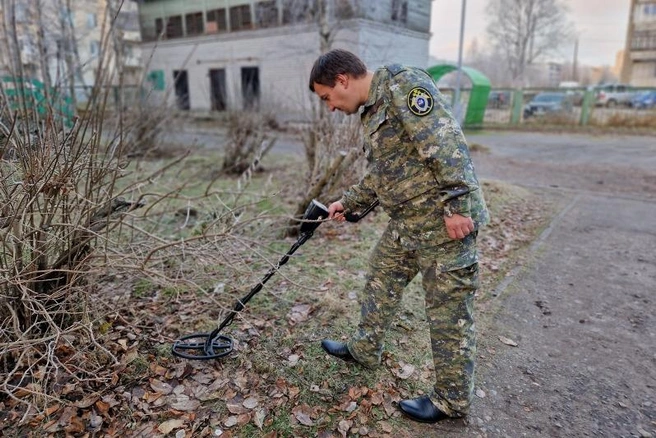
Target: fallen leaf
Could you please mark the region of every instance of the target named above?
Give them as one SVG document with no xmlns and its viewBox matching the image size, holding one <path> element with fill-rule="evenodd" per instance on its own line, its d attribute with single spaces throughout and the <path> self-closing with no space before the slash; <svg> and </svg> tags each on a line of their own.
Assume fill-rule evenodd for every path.
<svg viewBox="0 0 656 438">
<path fill-rule="evenodd" d="M 178 419 L 173 419 L 165 421 L 158 426 L 158 431 L 164 434 L 168 434 L 169 433 L 175 429 L 182 427 L 184 424 L 184 420 Z"/>
<path fill-rule="evenodd" d="M 98 400 L 94 405 L 99 412 L 104 415 L 108 415 L 107 414 L 110 408 L 109 404 L 101 400 Z"/>
<path fill-rule="evenodd" d="M 259 402 L 258 401 L 255 397 L 248 397 L 242 404 L 243 406 L 248 409 L 253 409 L 258 406 Z"/>
<path fill-rule="evenodd" d="M 306 405 L 297 405 L 291 410 L 297 420 L 302 424 L 306 426 L 312 426 L 315 424 L 310 417 L 311 409 Z"/>
<path fill-rule="evenodd" d="M 511 339 L 502 336 L 498 336 L 499 340 L 503 343 L 510 346 L 517 347 L 518 345 L 516 342 Z"/>
<path fill-rule="evenodd" d="M 193 411 L 197 409 L 201 405 L 200 401 L 193 399 L 193 400 L 188 397 L 184 395 L 179 395 L 176 401 L 169 405 L 174 409 L 182 411 Z"/>
<path fill-rule="evenodd" d="M 260 429 L 262 429 L 264 422 L 265 417 L 266 419 L 266 410 L 264 409 L 258 409 L 255 413 L 253 417 L 253 421 L 256 426 Z"/>
<path fill-rule="evenodd" d="M 406 379 L 410 377 L 414 372 L 415 371 L 415 367 L 413 365 L 409 364 L 405 364 L 401 363 L 401 368 L 392 370 L 395 375 L 401 379 Z"/>
<path fill-rule="evenodd" d="M 225 420 L 223 424 L 227 427 L 229 428 L 234 426 L 238 424 L 238 417 L 236 416 L 230 416 Z"/>
<path fill-rule="evenodd" d="M 374 392 L 371 396 L 371 401 L 373 405 L 379 405 L 383 403 L 383 394 L 380 392 Z"/>
<path fill-rule="evenodd" d="M 55 405 L 50 406 L 45 409 L 45 415 L 48 416 L 49 416 L 58 410 L 59 410 L 60 406 L 59 404 L 55 404 Z"/>
<path fill-rule="evenodd" d="M 288 357 L 288 365 L 292 367 L 296 366 L 297 365 L 300 358 L 300 356 L 296 354 L 293 354 Z"/>
<path fill-rule="evenodd" d="M 242 397 L 238 396 L 231 399 L 226 402 L 226 406 L 229 412 L 236 415 L 243 414 L 249 411 L 243 406 L 243 402 Z"/>
<path fill-rule="evenodd" d="M 345 437 L 346 437 L 348 432 L 352 426 L 353 422 L 349 420 L 341 420 L 338 425 L 338 430 L 344 438 Z"/>
<path fill-rule="evenodd" d="M 307 304 L 299 304 L 294 306 L 293 306 L 290 312 L 287 316 L 289 320 L 290 324 L 294 325 L 300 322 L 306 321 L 308 318 L 311 310 L 311 306 Z"/>
<path fill-rule="evenodd" d="M 100 397 L 96 395 L 88 395 L 83 398 L 75 403 L 75 406 L 82 409 L 87 408 L 91 406 L 97 401 L 98 401 Z"/>
</svg>

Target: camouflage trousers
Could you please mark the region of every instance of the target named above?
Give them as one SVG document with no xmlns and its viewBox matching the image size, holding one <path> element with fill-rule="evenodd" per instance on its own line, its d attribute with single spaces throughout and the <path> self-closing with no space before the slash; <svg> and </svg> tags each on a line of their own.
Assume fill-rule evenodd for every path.
<svg viewBox="0 0 656 438">
<path fill-rule="evenodd" d="M 434 389 L 430 396 L 435 405 L 448 415 L 456 417 L 468 414 L 474 388 L 474 374 L 476 351 L 476 338 L 473 311 L 474 295 L 479 285 L 475 233 L 463 239 L 450 241 L 438 246 L 408 250 L 402 246 L 399 238 L 388 229 L 376 246 L 369 261 L 369 273 L 361 304 L 361 319 L 356 332 L 347 345 L 350 352 L 359 363 L 369 367 L 374 367 L 380 364 L 385 334 L 398 313 L 404 289 L 417 273 L 422 273 L 422 284 L 425 294 L 425 310 L 430 329 L 432 353 L 436 375 Z M 463 267 L 461 263 L 470 263 Z"/>
</svg>

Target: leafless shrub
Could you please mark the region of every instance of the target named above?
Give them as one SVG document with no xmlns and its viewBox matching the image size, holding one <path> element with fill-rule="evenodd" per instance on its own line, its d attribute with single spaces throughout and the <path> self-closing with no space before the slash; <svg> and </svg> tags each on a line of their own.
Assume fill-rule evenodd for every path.
<svg viewBox="0 0 656 438">
<path fill-rule="evenodd" d="M 308 189 L 299 194 L 299 201 L 294 215 L 297 219 L 302 216 L 309 203 L 314 199 L 329 202 L 339 199 L 344 189 L 357 182 L 363 174 L 365 165 L 361 127 L 358 118 L 350 118 L 340 115 L 330 114 L 317 110 L 312 120 L 301 132 L 305 150 L 306 162 L 308 166 L 304 186 Z M 290 225 L 289 233 L 295 233 L 297 222 L 293 221 Z"/>
<path fill-rule="evenodd" d="M 181 285 L 194 292 L 207 290 L 207 276 L 219 272 L 224 279 L 234 279 L 234 290 L 253 279 L 248 274 L 255 266 L 270 264 L 258 232 L 276 219 L 254 212 L 261 197 L 253 193 L 242 196 L 250 181 L 254 164 L 242 165 L 236 188 L 215 187 L 214 178 L 196 179 L 190 172 L 190 157 L 180 157 L 159 168 L 144 170 L 148 166 L 129 162 L 135 150 L 148 150 L 163 119 L 154 118 L 141 125 L 131 123 L 131 116 L 124 114 L 110 124 L 105 117 L 112 71 L 106 65 L 113 51 L 101 52 L 96 83 L 91 89 L 87 111 L 69 121 L 61 114 L 60 100 L 51 94 L 39 108 L 32 97 L 20 98 L 11 106 L 3 89 L 0 111 L 3 158 L 0 165 L 0 408 L 14 419 L 43 419 L 46 407 L 54 403 L 69 404 L 87 394 L 100 392 L 110 385 L 116 385 L 122 373 L 134 358 L 134 344 L 130 348 L 110 332 L 114 321 L 123 317 L 125 294 L 108 297 L 102 292 L 107 285 L 98 279 L 111 277 L 129 279 L 138 276 L 165 287 Z M 203 218 L 192 225 L 189 219 L 192 209 Z M 188 213 L 182 221 L 174 214 L 182 209 Z M 246 163 L 250 154 L 239 154 L 239 163 Z M 260 149 L 252 158 L 258 163 L 263 154 Z M 173 174 L 172 182 L 163 183 L 164 176 Z M 63 430 L 56 423 L 51 431 Z M 20 79 L 14 85 L 20 90 Z"/>
<path fill-rule="evenodd" d="M 592 117 L 590 121 L 592 126 L 624 127 L 629 128 L 656 128 L 656 111 L 645 111 L 644 113 L 634 110 L 629 112 L 615 112 L 604 118 Z"/>
<path fill-rule="evenodd" d="M 233 111 L 228 114 L 227 127 L 227 140 L 225 146 L 225 153 L 223 161 L 222 171 L 227 174 L 241 174 L 248 169 L 255 160 L 255 157 L 259 157 L 258 162 L 269 152 L 277 140 L 271 137 L 270 132 L 270 120 L 265 113 L 259 112 L 247 112 Z"/>
</svg>

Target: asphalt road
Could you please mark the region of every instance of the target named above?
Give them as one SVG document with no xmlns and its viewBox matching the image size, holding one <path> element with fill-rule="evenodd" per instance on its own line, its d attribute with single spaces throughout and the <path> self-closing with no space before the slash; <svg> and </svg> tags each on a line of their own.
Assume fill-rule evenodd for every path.
<svg viewBox="0 0 656 438">
<path fill-rule="evenodd" d="M 445 424 L 427 428 L 425 433 L 437 436 L 538 437 L 656 437 L 656 140 L 646 137 L 612 137 L 518 133 L 471 134 L 468 141 L 489 147 L 489 153 L 474 154 L 479 177 L 507 181 L 533 189 L 549 190 L 563 197 L 563 208 L 532 247 L 531 255 L 521 268 L 499 286 L 494 322 L 485 328 L 486 348 L 479 361 L 478 386 L 479 391 L 468 425 Z M 517 341 L 518 347 L 509 346 L 499 341 L 499 336 Z"/>
</svg>

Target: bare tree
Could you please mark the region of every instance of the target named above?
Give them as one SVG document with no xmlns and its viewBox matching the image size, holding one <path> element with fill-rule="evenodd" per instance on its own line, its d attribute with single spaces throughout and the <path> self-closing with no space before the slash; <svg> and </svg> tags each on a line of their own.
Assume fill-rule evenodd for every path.
<svg viewBox="0 0 656 438">
<path fill-rule="evenodd" d="M 487 28 L 487 33 L 493 45 L 503 56 L 507 64 L 508 71 L 515 83 L 522 83 L 528 65 L 558 49 L 570 34 L 567 18 L 567 9 L 564 3 L 559 0 L 490 0 L 487 7 L 488 16 L 491 18 Z"/>
</svg>

